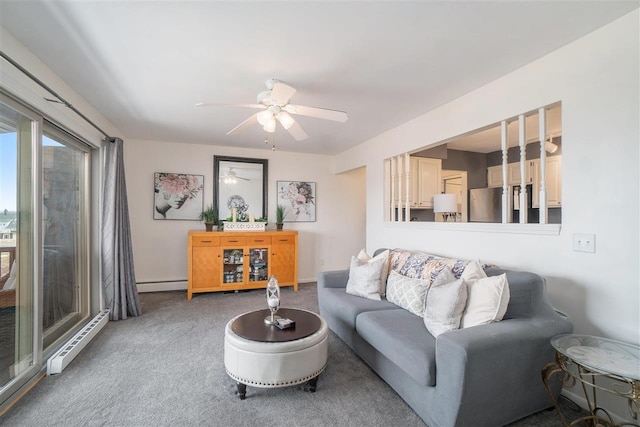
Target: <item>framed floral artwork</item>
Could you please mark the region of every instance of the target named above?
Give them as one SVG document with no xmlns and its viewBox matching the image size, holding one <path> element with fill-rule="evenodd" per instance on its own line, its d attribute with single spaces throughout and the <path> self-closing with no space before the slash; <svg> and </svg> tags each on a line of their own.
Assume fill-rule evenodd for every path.
<svg viewBox="0 0 640 427">
<path fill-rule="evenodd" d="M 178 173 L 155 172 L 154 177 L 154 203 L 153 218 L 160 220 L 200 220 L 200 215 L 203 210 L 203 191 L 204 175 L 198 175 Z"/>
<path fill-rule="evenodd" d="M 292 181 L 277 181 L 277 204 L 284 206 L 284 222 L 312 222 L 316 221 L 316 182 Z"/>
</svg>

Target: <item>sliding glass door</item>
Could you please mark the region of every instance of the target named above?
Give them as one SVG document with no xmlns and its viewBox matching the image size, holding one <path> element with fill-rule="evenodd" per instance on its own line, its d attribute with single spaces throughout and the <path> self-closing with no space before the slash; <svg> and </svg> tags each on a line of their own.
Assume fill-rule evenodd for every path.
<svg viewBox="0 0 640 427">
<path fill-rule="evenodd" d="M 45 351 L 72 328 L 88 318 L 88 208 L 87 204 L 89 161 L 90 152 L 68 135 L 55 129 L 46 123 L 42 141 L 42 224 L 43 246 L 42 252 L 43 268 L 42 309 L 43 347 Z"/>
<path fill-rule="evenodd" d="M 89 252 L 91 148 L 74 137 L 58 128 L 33 111 L 0 93 L 0 405 L 43 369 L 43 358 L 48 356 L 83 325 L 89 319 Z"/>
<path fill-rule="evenodd" d="M 41 122 L 36 116 L 14 104 L 8 105 L 8 99 L 0 104 L 0 371 L 0 391 L 13 392 L 39 370 L 41 355 L 39 348 L 36 344 L 39 328 L 35 321 L 36 307 L 38 262 L 35 248 L 38 234 L 35 225 L 36 184 L 37 180 L 36 143 Z"/>
</svg>

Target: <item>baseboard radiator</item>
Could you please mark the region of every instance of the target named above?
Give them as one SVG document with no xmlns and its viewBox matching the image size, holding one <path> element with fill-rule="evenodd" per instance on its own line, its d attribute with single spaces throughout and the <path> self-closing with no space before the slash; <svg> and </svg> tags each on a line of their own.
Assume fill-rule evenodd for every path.
<svg viewBox="0 0 640 427">
<path fill-rule="evenodd" d="M 47 375 L 60 374 L 80 352 L 97 334 L 109 321 L 109 310 L 104 310 L 99 313 L 82 329 L 75 335 L 57 352 L 47 361 Z"/>
</svg>

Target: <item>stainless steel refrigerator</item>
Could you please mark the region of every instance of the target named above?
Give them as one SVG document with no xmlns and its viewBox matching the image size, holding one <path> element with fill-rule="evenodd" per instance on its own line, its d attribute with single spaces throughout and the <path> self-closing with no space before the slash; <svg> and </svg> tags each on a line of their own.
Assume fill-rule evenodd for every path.
<svg viewBox="0 0 640 427">
<path fill-rule="evenodd" d="M 501 207 L 502 203 L 502 188 L 482 188 L 469 190 L 469 222 L 481 222 L 500 223 L 502 219 L 502 211 Z"/>
</svg>

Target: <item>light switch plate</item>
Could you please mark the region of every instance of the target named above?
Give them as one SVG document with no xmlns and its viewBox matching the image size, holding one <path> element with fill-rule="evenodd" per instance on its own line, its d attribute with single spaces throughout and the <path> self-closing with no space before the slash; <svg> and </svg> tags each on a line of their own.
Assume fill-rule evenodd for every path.
<svg viewBox="0 0 640 427">
<path fill-rule="evenodd" d="M 573 250 L 577 252 L 595 253 L 595 234 L 574 233 L 573 236 Z"/>
</svg>

